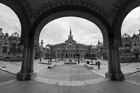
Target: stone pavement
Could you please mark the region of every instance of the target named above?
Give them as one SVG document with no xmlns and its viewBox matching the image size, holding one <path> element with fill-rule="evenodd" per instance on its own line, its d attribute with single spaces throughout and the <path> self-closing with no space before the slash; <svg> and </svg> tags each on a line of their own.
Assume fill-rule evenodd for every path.
<svg viewBox="0 0 140 93">
<path fill-rule="evenodd" d="M 132 74 L 136 72 L 139 72 L 140 70 L 140 62 L 136 63 L 121 63 L 121 68 L 122 72 L 126 75 Z M 108 70 L 108 61 L 104 60 L 98 60 L 101 62 L 101 66 L 99 67 L 102 69 L 98 69 L 96 65 L 93 65 L 94 69 L 93 72 L 95 72 L 103 76 L 105 76 L 105 74 Z M 95 61 L 92 62 L 95 63 Z"/>
<path fill-rule="evenodd" d="M 86 80 L 99 78 L 103 78 L 103 77 L 97 74 L 92 72 L 92 71 L 88 69 L 83 65 L 61 65 L 57 66 L 55 68 L 50 70 L 51 71 L 46 71 L 43 73 L 38 73 L 39 78 L 40 77 L 43 77 L 49 79 L 61 80 L 62 82 L 62 80 L 65 81 L 81 81 Z"/>
<path fill-rule="evenodd" d="M 80 86 L 59 86 L 58 84 L 52 85 L 54 84 L 49 84 L 41 82 L 39 82 L 35 80 L 27 81 L 22 81 L 12 80 L 0 86 L 0 93 L 140 93 L 140 86 L 127 81 L 123 81 L 119 82 L 115 81 L 108 81 L 102 82 L 95 84 Z"/>
<path fill-rule="evenodd" d="M 16 75 L 10 74 L 6 72 L 0 70 L 0 84 L 7 81 L 12 80 L 16 78 Z"/>
<path fill-rule="evenodd" d="M 58 65 L 60 66 L 57 66 L 53 69 L 49 70 L 51 71 L 45 71 L 41 73 L 38 73 L 38 77 L 34 80 L 38 81 L 43 82 L 50 84 L 57 84 L 63 86 L 81 86 L 91 84 L 95 84 L 97 83 L 106 81 L 107 79 L 102 76 L 99 75 L 86 68 L 84 65 Z M 53 82 L 50 82 L 51 81 Z"/>
<path fill-rule="evenodd" d="M 45 78 L 41 76 L 37 75 L 39 76 L 33 80 L 29 81 L 19 81 L 15 79 L 16 75 L 4 72 L 0 70 L 0 93 L 140 93 L 140 83 L 138 82 L 136 82 L 140 79 L 136 78 L 134 81 L 133 78 L 140 75 L 139 70 L 139 63 L 123 64 L 121 64 L 122 69 L 127 76 L 126 75 L 126 80 L 120 82 L 118 81 L 110 81 L 100 75 L 102 75 L 104 76 L 104 73 L 107 72 L 107 61 L 99 61 L 103 64 L 101 64 L 101 69 L 99 70 L 98 71 L 97 66 L 93 65 L 94 67 L 93 74 L 92 72 L 84 67 L 83 66 L 84 63 L 79 64 L 81 65 L 64 66 L 65 69 L 69 69 L 67 70 L 65 70 L 59 69 L 63 67 L 62 62 L 59 62 L 58 65 L 60 66 L 57 66 L 53 69 L 49 71 L 48 69 L 47 71 L 47 65 L 43 64 L 38 64 L 39 60 L 35 60 L 35 65 L 34 67 L 38 74 L 44 73 L 45 70 L 48 75 L 47 78 Z M 21 63 L 9 63 L 0 62 L 0 66 L 3 67 L 7 67 L 2 69 L 7 69 L 7 71 L 12 71 L 15 73 L 19 72 Z M 55 73 L 53 74 L 54 76 L 53 77 L 57 76 L 55 72 L 59 72 L 57 73 L 63 72 L 65 73 L 69 71 L 73 72 L 72 73 L 71 77 L 64 81 L 61 77 L 57 80 L 53 78 L 48 78 L 50 74 L 47 73 Z M 88 76 L 89 74 L 89 77 L 86 76 L 86 72 Z M 77 68 L 81 69 L 81 71 L 77 69 Z M 96 73 L 101 74 L 99 75 L 96 74 Z M 128 72 L 131 71 L 131 73 Z M 91 75 L 94 74 L 93 76 Z"/>
<path fill-rule="evenodd" d="M 2 69 L 6 71 L 9 71 L 11 73 L 16 74 L 20 71 L 21 67 L 21 62 L 10 62 L 0 61 L 0 69 Z M 34 60 L 34 71 L 38 73 L 38 72 L 43 71 L 48 68 L 48 65 L 46 64 L 39 64 L 39 58 L 38 60 Z M 47 63 L 47 60 L 42 59 L 42 63 Z M 51 63 L 54 64 L 57 62 L 55 62 Z M 57 63 L 59 65 L 60 64 L 62 63 Z M 4 67 L 4 68 L 3 69 L 3 67 Z"/>
</svg>

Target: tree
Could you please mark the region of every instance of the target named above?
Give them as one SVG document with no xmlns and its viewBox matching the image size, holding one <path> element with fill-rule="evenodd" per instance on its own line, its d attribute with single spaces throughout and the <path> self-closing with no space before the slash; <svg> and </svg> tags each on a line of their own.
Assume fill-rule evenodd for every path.
<svg viewBox="0 0 140 93">
<path fill-rule="evenodd" d="M 134 46 L 131 51 L 135 56 L 136 59 L 138 59 L 138 57 L 140 54 L 140 48 L 138 46 Z"/>
</svg>

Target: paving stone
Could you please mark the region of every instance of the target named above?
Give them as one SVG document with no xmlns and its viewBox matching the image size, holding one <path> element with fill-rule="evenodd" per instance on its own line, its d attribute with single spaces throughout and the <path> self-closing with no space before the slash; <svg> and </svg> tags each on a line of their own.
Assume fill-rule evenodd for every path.
<svg viewBox="0 0 140 93">
<path fill-rule="evenodd" d="M 97 79 L 85 80 L 85 83 L 88 85 L 93 84 L 97 84 L 98 83 L 107 81 L 108 80 L 104 78 L 101 78 Z"/>
<path fill-rule="evenodd" d="M 58 80 L 49 79 L 38 77 L 37 77 L 33 80 L 38 81 L 43 83 L 52 84 L 57 84 Z"/>
<path fill-rule="evenodd" d="M 83 81 L 60 81 L 59 80 L 58 85 L 63 86 L 84 86 L 85 84 L 85 82 Z"/>
</svg>

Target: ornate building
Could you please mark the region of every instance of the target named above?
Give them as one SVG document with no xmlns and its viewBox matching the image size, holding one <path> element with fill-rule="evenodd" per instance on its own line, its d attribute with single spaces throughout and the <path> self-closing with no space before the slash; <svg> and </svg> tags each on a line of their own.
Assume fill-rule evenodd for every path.
<svg viewBox="0 0 140 93">
<path fill-rule="evenodd" d="M 133 34 L 132 38 L 131 39 L 131 43 L 132 41 L 131 45 L 132 47 L 137 46 L 139 46 L 140 48 L 140 31 L 139 29 L 139 34 L 135 35 L 137 34 Z"/>
<path fill-rule="evenodd" d="M 119 48 L 120 52 L 121 57 L 122 56 L 126 55 L 130 55 L 131 54 L 131 50 L 132 46 L 131 43 L 133 42 L 133 38 L 130 38 L 132 37 L 128 34 L 124 33 L 122 36 L 122 47 Z"/>
<path fill-rule="evenodd" d="M 58 44 L 52 45 L 47 45 L 45 46 L 49 46 L 51 50 L 50 52 L 54 55 L 58 56 L 56 57 L 69 58 L 76 58 L 77 56 L 84 57 L 86 53 L 87 54 L 91 52 L 90 51 L 91 46 L 83 44 L 77 43 L 73 38 L 72 32 L 70 28 L 70 36 L 69 34 L 67 41 L 66 39 L 65 43 Z"/>
<path fill-rule="evenodd" d="M 135 32 L 132 37 L 128 34 L 126 33 L 125 33 L 121 36 L 122 38 L 122 45 L 119 49 L 120 56 L 122 57 L 127 56 L 131 56 L 132 55 L 131 50 L 133 47 L 138 46 L 140 49 L 140 31 L 139 29 L 139 34 L 135 34 Z M 103 42 L 102 44 L 99 40 L 98 43 L 95 47 L 94 45 L 95 48 L 93 49 L 97 57 L 100 58 L 102 57 L 105 58 L 107 57 L 107 49 L 104 45 L 103 47 Z"/>
<path fill-rule="evenodd" d="M 9 42 L 8 37 L 9 37 L 8 33 L 5 33 L 5 34 L 1 31 L 4 29 L 0 28 L 0 54 L 4 53 L 8 53 L 10 49 L 9 48 L 10 43 Z"/>
<path fill-rule="evenodd" d="M 24 46 L 20 45 L 20 37 L 18 33 L 16 32 L 9 36 L 8 33 L 5 33 L 5 35 L 2 31 L 2 28 L 0 28 L 0 54 L 8 54 L 17 55 L 22 53 L 23 47 Z"/>
<path fill-rule="evenodd" d="M 93 54 L 95 54 L 97 58 L 102 58 L 107 59 L 107 49 L 104 45 L 103 42 L 98 41 L 97 45 L 95 46 L 93 46 L 92 51 L 93 49 Z"/>
<path fill-rule="evenodd" d="M 9 41 L 10 49 L 9 53 L 14 55 L 17 54 L 15 55 L 20 54 L 21 54 L 23 50 L 23 46 L 21 45 L 20 44 L 20 35 L 16 32 L 14 33 L 10 36 L 9 37 Z"/>
<path fill-rule="evenodd" d="M 45 52 L 45 48 L 43 46 L 43 40 L 40 41 L 42 42 L 38 44 L 35 48 L 35 59 L 42 58 L 43 57 Z"/>
<path fill-rule="evenodd" d="M 135 32 L 132 37 L 128 34 L 124 33 L 122 36 L 122 47 L 120 47 L 119 51 L 120 49 L 120 55 L 123 56 L 128 56 L 132 55 L 131 50 L 133 47 L 138 46 L 140 49 L 140 31 L 139 29 L 139 34 L 135 34 Z"/>
</svg>

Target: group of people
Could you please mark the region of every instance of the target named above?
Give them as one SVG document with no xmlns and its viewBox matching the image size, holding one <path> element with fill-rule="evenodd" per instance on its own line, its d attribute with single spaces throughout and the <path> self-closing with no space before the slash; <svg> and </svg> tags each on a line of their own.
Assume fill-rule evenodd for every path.
<svg viewBox="0 0 140 93">
<path fill-rule="evenodd" d="M 95 60 L 95 65 L 99 67 L 97 68 L 100 69 L 100 65 L 101 65 L 100 61 Z M 88 62 L 87 60 L 86 64 L 90 64 L 89 60 Z"/>
</svg>

